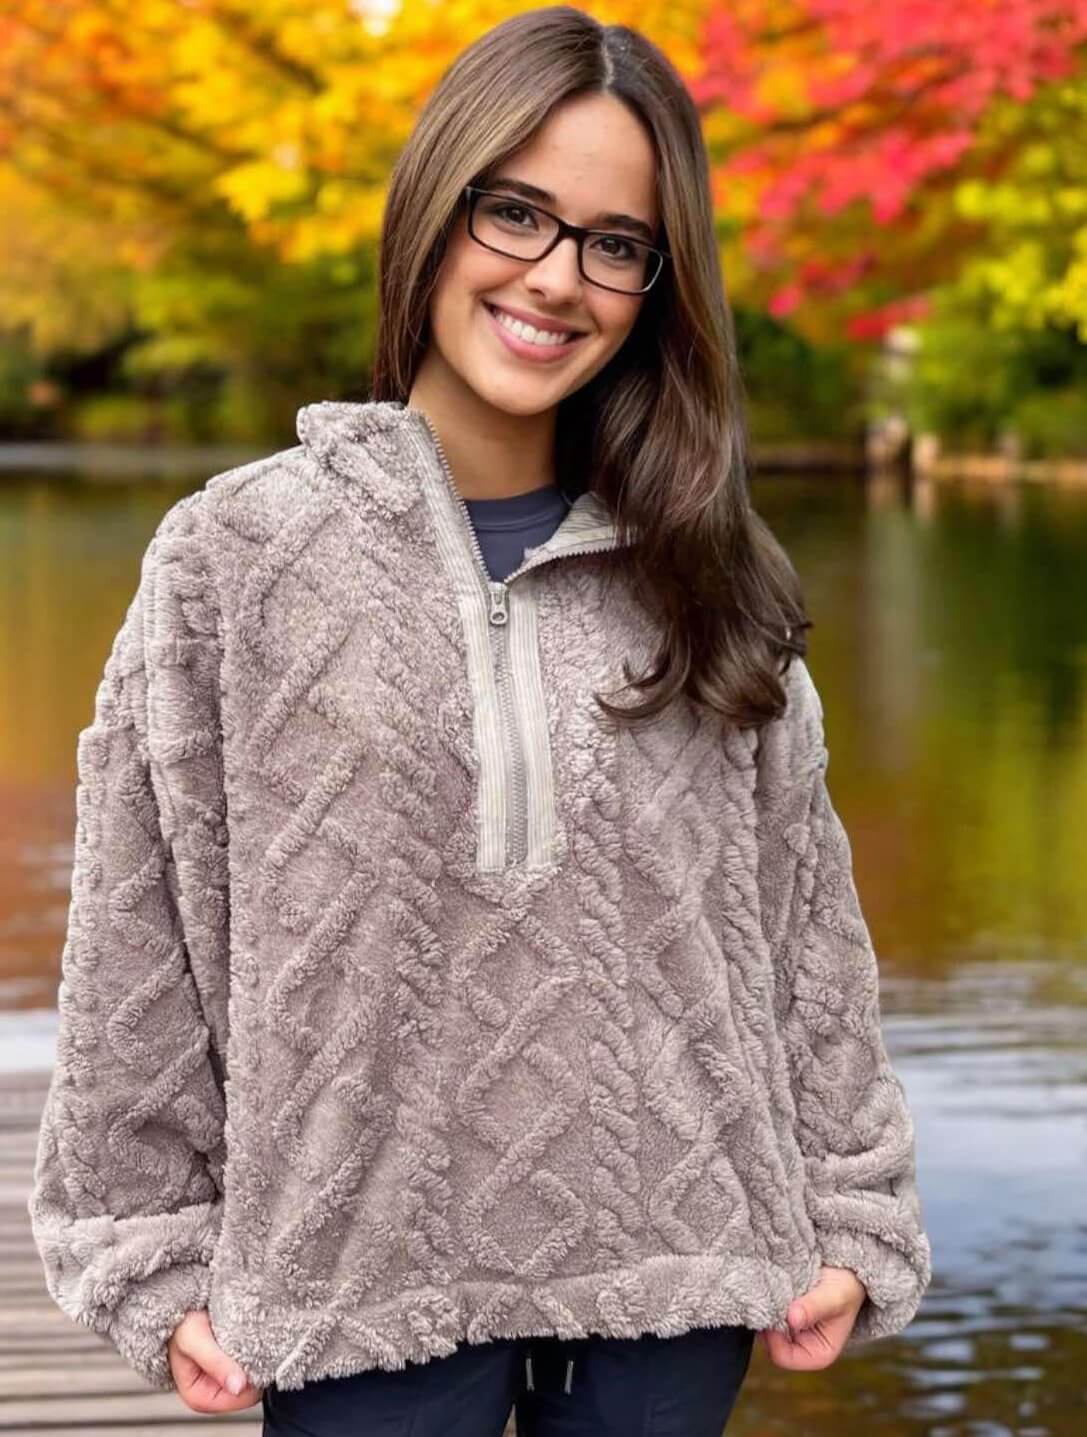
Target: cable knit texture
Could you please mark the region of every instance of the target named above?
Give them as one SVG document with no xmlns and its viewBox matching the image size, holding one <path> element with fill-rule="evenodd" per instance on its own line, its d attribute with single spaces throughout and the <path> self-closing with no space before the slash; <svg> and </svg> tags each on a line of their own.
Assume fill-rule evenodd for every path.
<svg viewBox="0 0 1087 1437">
<path fill-rule="evenodd" d="M 79 742 L 75 863 L 60 986 L 58 1056 L 44 1110 L 29 1210 L 50 1293 L 66 1314 L 105 1335 L 154 1387 L 172 1387 L 165 1342 L 185 1312 L 207 1306 L 216 1338 L 258 1384 L 295 1388 L 312 1379 L 421 1362 L 495 1337 L 678 1334 L 698 1324 L 777 1328 L 825 1263 L 855 1270 L 868 1292 L 848 1347 L 904 1329 L 932 1276 L 916 1183 L 912 1118 L 881 1036 L 876 959 L 853 884 L 849 843 L 828 796 L 821 704 L 804 662 L 790 664 L 786 715 L 758 730 L 737 731 L 683 703 L 654 725 L 616 733 L 600 720 L 592 692 L 614 690 L 654 652 L 657 635 L 624 581 L 604 585 L 600 554 L 562 555 L 513 583 L 534 584 L 560 840 L 553 864 L 476 868 L 476 751 L 463 629 L 426 506 L 416 417 L 396 403 L 312 404 L 298 413 L 299 446 L 212 478 L 161 519 Z"/>
</svg>

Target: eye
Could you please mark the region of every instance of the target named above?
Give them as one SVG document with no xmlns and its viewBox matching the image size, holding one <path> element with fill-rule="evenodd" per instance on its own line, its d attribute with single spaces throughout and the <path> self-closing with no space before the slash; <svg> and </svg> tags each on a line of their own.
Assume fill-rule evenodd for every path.
<svg viewBox="0 0 1087 1437">
<path fill-rule="evenodd" d="M 608 244 L 613 244 L 621 248 L 617 249 L 605 249 L 601 251 L 608 259 L 626 260 L 636 258 L 639 252 L 634 243 L 617 235 L 602 235 L 594 239 L 594 248 Z"/>
<path fill-rule="evenodd" d="M 509 218 L 510 214 L 526 216 L 530 220 L 534 219 L 534 211 L 524 206 L 509 201 L 509 203 L 498 203 L 494 205 L 491 212 L 495 215 L 518 227 L 526 227 L 516 221 Z"/>
</svg>

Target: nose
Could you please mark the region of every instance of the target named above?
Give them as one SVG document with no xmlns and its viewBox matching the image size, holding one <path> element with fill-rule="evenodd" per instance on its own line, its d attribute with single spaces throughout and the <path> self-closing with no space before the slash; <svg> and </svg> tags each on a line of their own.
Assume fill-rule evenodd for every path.
<svg viewBox="0 0 1087 1437">
<path fill-rule="evenodd" d="M 579 295 L 582 283 L 578 262 L 577 241 L 574 236 L 565 235 L 550 253 L 530 266 L 524 275 L 527 285 L 542 294 L 547 294 L 553 300 Z"/>
</svg>

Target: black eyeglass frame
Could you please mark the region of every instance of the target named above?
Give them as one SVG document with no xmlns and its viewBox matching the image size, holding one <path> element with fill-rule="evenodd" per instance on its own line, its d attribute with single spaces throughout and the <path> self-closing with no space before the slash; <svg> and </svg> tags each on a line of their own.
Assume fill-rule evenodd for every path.
<svg viewBox="0 0 1087 1437">
<path fill-rule="evenodd" d="M 664 272 L 664 261 L 672 258 L 670 251 L 661 249 L 633 236 L 610 230 L 593 229 L 572 224 L 539 205 L 504 191 L 493 191 L 470 184 L 464 186 L 464 193 L 468 198 L 467 226 L 470 237 L 477 243 L 493 252 L 528 263 L 537 263 L 544 258 L 568 235 L 576 239 L 579 272 L 586 282 L 612 292 L 630 295 L 639 295 L 648 292 Z M 511 204 L 541 213 L 551 219 L 557 226 L 557 232 L 541 253 L 530 259 L 525 256 L 512 254 L 480 239 L 474 231 L 474 214 L 478 198 L 485 195 L 506 200 Z M 604 284 L 586 274 L 583 259 L 583 245 L 590 236 L 621 238 L 646 250 L 658 257 L 658 268 L 648 283 L 638 290 L 624 289 Z"/>
</svg>

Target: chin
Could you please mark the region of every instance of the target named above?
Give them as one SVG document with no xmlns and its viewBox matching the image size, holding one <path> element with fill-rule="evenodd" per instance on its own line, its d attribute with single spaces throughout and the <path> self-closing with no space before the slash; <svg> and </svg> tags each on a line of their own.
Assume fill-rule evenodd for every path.
<svg viewBox="0 0 1087 1437">
<path fill-rule="evenodd" d="M 474 384 L 469 385 L 484 402 L 493 408 L 512 415 L 527 417 L 551 410 L 570 390 L 565 385 L 560 393 L 540 380 L 534 385 L 530 377 L 528 381 L 520 384 L 514 383 L 506 387 L 487 384 L 482 386 Z"/>
</svg>

